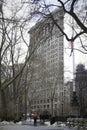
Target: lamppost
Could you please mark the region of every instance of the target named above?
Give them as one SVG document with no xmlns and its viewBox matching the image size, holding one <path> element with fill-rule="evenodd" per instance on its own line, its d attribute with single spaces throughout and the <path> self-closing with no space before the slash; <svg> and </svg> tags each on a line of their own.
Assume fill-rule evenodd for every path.
<svg viewBox="0 0 87 130">
<path fill-rule="evenodd" d="M 61 112 L 62 110 L 62 117 L 63 115 L 63 100 L 61 105 L 62 107 Z"/>
</svg>

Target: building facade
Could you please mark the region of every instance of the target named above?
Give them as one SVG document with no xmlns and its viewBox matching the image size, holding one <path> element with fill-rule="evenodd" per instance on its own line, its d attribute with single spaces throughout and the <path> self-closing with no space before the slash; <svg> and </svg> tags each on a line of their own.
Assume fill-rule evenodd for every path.
<svg viewBox="0 0 87 130">
<path fill-rule="evenodd" d="M 64 45 L 63 36 L 58 28 L 54 23 L 55 20 L 59 26 L 63 29 L 63 24 L 64 14 L 61 8 L 58 10 L 53 12 L 52 15 L 54 19 L 54 22 L 51 17 L 45 18 L 44 18 L 33 27 L 31 29 L 29 32 L 30 34 L 30 48 L 29 52 L 31 56 L 31 59 L 29 64 L 30 68 L 30 75 L 31 81 L 30 79 L 29 95 L 28 93 L 29 97 L 30 104 L 29 106 L 31 111 L 36 111 L 41 112 L 45 110 L 49 110 L 52 115 L 62 115 L 63 96 L 64 77 L 64 54 L 63 49 L 64 51 Z"/>
<path fill-rule="evenodd" d="M 79 113 L 79 116 L 86 116 L 87 118 L 87 70 L 86 70 L 84 65 L 82 64 L 78 64 L 76 68 L 76 76 L 75 81 L 76 87 L 77 101 L 78 99 L 79 111 L 78 109 Z"/>
<path fill-rule="evenodd" d="M 63 115 L 67 116 L 71 116 L 73 112 L 72 113 L 72 108 L 71 104 L 73 93 L 73 82 L 71 81 L 69 81 L 65 83 L 64 88 L 64 95 L 63 93 L 64 98 L 63 103 L 64 101 L 63 111 Z"/>
</svg>

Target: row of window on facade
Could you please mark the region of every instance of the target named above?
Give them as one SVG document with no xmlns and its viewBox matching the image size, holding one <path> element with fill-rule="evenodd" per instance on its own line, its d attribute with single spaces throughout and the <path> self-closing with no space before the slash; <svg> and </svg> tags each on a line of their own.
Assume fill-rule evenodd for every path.
<svg viewBox="0 0 87 130">
<path fill-rule="evenodd" d="M 38 109 L 36 110 L 41 109 L 45 109 L 49 108 L 49 105 L 34 105 L 33 104 L 32 109 L 36 109 L 34 110 Z"/>
<path fill-rule="evenodd" d="M 62 46 L 63 41 L 61 38 L 62 41 L 60 41 L 60 39 L 55 37 L 55 34 L 54 36 L 55 38 L 51 40 L 51 38 L 48 39 L 50 40 L 46 40 L 48 41 L 44 43 L 42 47 L 44 49 L 49 49 L 47 50 L 52 49 L 56 47 L 61 46 Z"/>
<path fill-rule="evenodd" d="M 54 55 L 56 51 L 57 54 L 60 52 L 62 55 L 63 51 L 63 47 L 61 46 L 62 47 L 55 46 L 55 48 L 51 49 L 46 48 L 48 49 L 44 49 L 41 51 L 41 55 L 42 54 L 46 57 L 47 56 Z M 60 49 L 61 51 L 59 51 Z"/>
<path fill-rule="evenodd" d="M 50 33 L 52 26 L 51 28 L 52 24 L 50 23 L 49 23 L 44 24 L 46 25 L 40 26 L 37 28 L 35 30 L 32 36 L 34 39 L 35 37 L 35 41 L 41 41 L 39 40 L 43 39 L 43 37 Z"/>
<path fill-rule="evenodd" d="M 43 45 L 41 49 L 41 47 L 39 48 L 38 49 L 39 54 L 41 54 L 45 57 L 52 55 L 56 54 L 55 53 L 56 51 L 58 56 L 59 54 L 58 53 L 60 52 L 62 54 L 63 53 L 62 49 L 63 51 L 63 47 L 62 42 L 59 46 L 58 43 L 54 44 L 50 45 L 52 46 L 47 46 L 47 45 L 46 43 L 45 48 Z M 60 51 L 58 50 L 62 50 Z"/>
<path fill-rule="evenodd" d="M 32 108 L 33 109 L 37 110 L 36 109 L 38 110 L 39 109 L 49 109 L 50 107 L 49 103 L 48 105 L 33 105 Z M 54 104 L 54 108 L 56 109 L 57 108 L 57 104 Z"/>
<path fill-rule="evenodd" d="M 47 104 L 51 102 L 51 99 L 45 99 L 43 100 L 36 100 L 32 101 L 32 104 L 42 104 L 46 103 Z M 56 98 L 54 98 L 54 102 L 57 102 L 58 99 Z"/>
<path fill-rule="evenodd" d="M 57 27 L 56 28 L 56 24 L 55 26 L 53 22 L 48 22 L 50 23 L 46 23 L 42 26 L 40 25 L 37 29 L 36 27 L 36 31 L 34 33 L 35 37 L 35 41 L 38 41 L 44 37 L 46 37 L 49 33 L 51 37 L 52 33 L 57 33 L 57 38 L 58 36 L 58 31 L 59 31 Z M 59 22 L 60 26 L 64 25 L 60 22 L 60 24 Z M 55 39 L 53 37 L 50 39 Z M 57 22 L 57 21 L 56 20 L 56 22 Z"/>
<path fill-rule="evenodd" d="M 38 51 L 41 51 L 43 48 L 43 50 L 47 50 L 52 49 L 58 46 L 61 46 L 62 48 L 63 39 L 62 38 L 58 38 L 54 35 L 49 38 L 44 42 L 43 41 L 43 45 L 42 42 L 40 45 L 39 43 Z"/>
</svg>

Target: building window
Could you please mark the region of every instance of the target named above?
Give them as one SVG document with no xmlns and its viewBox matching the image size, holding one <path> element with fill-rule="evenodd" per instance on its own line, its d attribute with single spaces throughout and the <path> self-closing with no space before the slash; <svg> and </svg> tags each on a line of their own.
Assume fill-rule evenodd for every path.
<svg viewBox="0 0 87 130">
<path fill-rule="evenodd" d="M 49 105 L 47 105 L 47 108 L 49 108 Z"/>
</svg>

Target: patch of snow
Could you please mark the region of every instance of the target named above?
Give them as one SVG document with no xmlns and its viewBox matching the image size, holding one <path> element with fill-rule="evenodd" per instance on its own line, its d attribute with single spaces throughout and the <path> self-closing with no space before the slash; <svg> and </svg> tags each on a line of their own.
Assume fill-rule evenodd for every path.
<svg viewBox="0 0 87 130">
<path fill-rule="evenodd" d="M 9 125 L 9 122 L 7 121 L 4 121 L 0 122 L 1 125 Z"/>
<path fill-rule="evenodd" d="M 45 125 L 50 126 L 50 122 L 48 121 L 49 122 L 44 122 Z"/>
<path fill-rule="evenodd" d="M 54 126 L 59 127 L 66 127 L 66 124 L 65 124 L 61 122 L 55 122 L 55 123 L 51 125 L 50 122 L 45 122 L 44 124 L 48 126 L 51 126 L 56 127 Z"/>
<path fill-rule="evenodd" d="M 67 125 L 63 123 L 59 125 L 61 125 L 61 127 L 65 127 Z"/>
<path fill-rule="evenodd" d="M 22 121 L 18 121 L 20 122 L 16 122 L 16 124 L 21 125 L 22 125 Z"/>
</svg>

